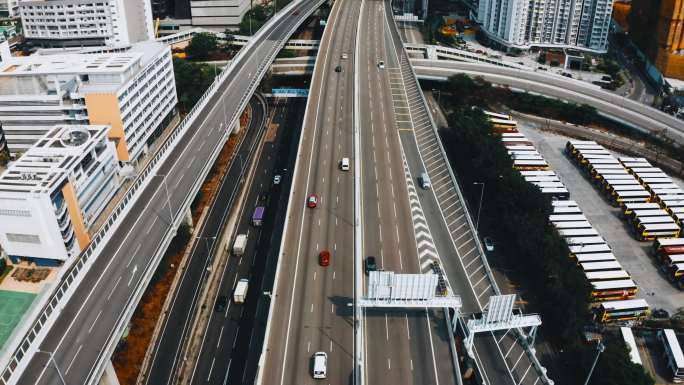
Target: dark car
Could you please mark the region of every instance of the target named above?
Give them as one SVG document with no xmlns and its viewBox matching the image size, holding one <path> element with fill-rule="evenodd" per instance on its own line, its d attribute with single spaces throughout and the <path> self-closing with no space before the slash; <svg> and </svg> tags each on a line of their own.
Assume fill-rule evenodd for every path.
<svg viewBox="0 0 684 385">
<path fill-rule="evenodd" d="M 377 267 L 376 258 L 373 256 L 368 256 L 365 261 L 365 273 L 368 274 L 372 271 L 378 271 Z"/>
<path fill-rule="evenodd" d="M 338 73 L 342 71 L 342 67 L 339 65 L 335 67 L 335 72 L 339 72 Z"/>
<path fill-rule="evenodd" d="M 217 312 L 221 312 L 225 311 L 228 301 L 227 296 L 223 295 L 217 298 L 214 309 Z"/>
</svg>

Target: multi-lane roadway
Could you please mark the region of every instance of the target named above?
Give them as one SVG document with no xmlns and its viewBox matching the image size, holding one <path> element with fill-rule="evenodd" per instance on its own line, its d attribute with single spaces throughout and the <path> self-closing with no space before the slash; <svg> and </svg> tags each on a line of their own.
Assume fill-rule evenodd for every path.
<svg viewBox="0 0 684 385">
<path fill-rule="evenodd" d="M 188 258 L 187 267 L 183 272 L 172 302 L 164 321 L 161 331 L 152 352 L 152 360 L 145 378 L 145 384 L 171 384 L 181 359 L 181 349 L 191 331 L 193 316 L 197 309 L 200 291 L 206 280 L 207 264 L 223 251 L 216 247 L 231 209 L 244 178 L 245 167 L 239 159 L 249 159 L 256 150 L 265 126 L 265 103 L 262 98 L 254 98 L 251 103 L 252 118 L 234 158 L 221 181 L 219 188 L 203 222 Z M 231 334 L 236 333 L 231 327 Z"/>
<path fill-rule="evenodd" d="M 256 308 L 268 305 L 263 288 L 270 285 L 263 282 L 265 270 L 271 268 L 266 262 L 277 252 L 282 233 L 282 220 L 276 220 L 283 213 L 290 184 L 288 158 L 291 139 L 297 139 L 303 111 L 303 104 L 299 99 L 290 100 L 276 105 L 262 146 L 259 150 L 254 175 L 246 180 L 251 184 L 239 211 L 239 221 L 233 234 L 246 234 L 248 239 L 246 249 L 242 255 L 232 255 L 221 274 L 221 282 L 217 291 L 217 298 L 224 296 L 228 298 L 227 308 L 223 310 L 214 308 L 202 336 L 200 353 L 191 371 L 190 384 L 253 384 L 256 353 L 261 351 L 261 320 Z M 237 279 L 248 278 L 250 286 L 245 304 L 234 304 L 231 296 Z M 264 206 L 267 211 L 264 223 L 259 227 L 252 225 L 252 215 L 256 206 Z M 273 184 L 274 175 L 281 175 L 281 183 Z"/>
<path fill-rule="evenodd" d="M 339 0 L 334 3 L 322 38 L 310 91 L 288 210 L 288 221 L 281 250 L 279 276 L 273 304 L 270 337 L 262 372 L 264 384 L 312 384 L 310 357 L 319 350 L 328 354 L 328 377 L 337 382 L 349 383 L 352 379 L 353 357 L 353 324 L 351 304 L 353 300 L 354 217 L 352 172 L 342 172 L 337 166 L 342 157 L 352 157 L 353 51 L 360 3 L 350 0 Z M 320 266 L 318 256 L 322 250 L 328 250 L 331 256 L 329 266 Z M 308 194 L 317 194 L 318 208 L 306 208 L 305 201 Z"/>
<path fill-rule="evenodd" d="M 363 257 L 375 256 L 379 268 L 397 273 L 412 274 L 430 271 L 429 264 L 421 264 L 407 183 L 414 183 L 405 171 L 400 132 L 411 133 L 411 127 L 402 123 L 408 116 L 407 106 L 401 94 L 401 79 L 397 76 L 398 60 L 394 53 L 388 24 L 385 19 L 386 2 L 379 0 L 365 0 L 362 4 L 358 41 L 359 65 L 358 71 L 359 83 L 359 110 L 360 156 L 361 192 L 363 241 L 362 246 Z M 434 314 L 423 309 L 395 310 L 366 309 L 364 314 L 365 364 L 364 375 L 368 384 L 394 383 L 411 384 L 455 384 L 454 373 L 444 326 Z"/>
<path fill-rule="evenodd" d="M 120 336 L 117 334 L 135 306 L 139 288 L 144 287 L 157 262 L 152 260 L 170 229 L 169 215 L 177 217 L 183 215 L 179 207 L 211 159 L 214 150 L 222 145 L 229 122 L 224 121 L 240 107 L 240 96 L 249 92 L 256 83 L 260 75 L 256 69 L 264 66 L 310 10 L 321 2 L 316 0 L 304 0 L 294 5 L 293 13 L 270 24 L 252 48 L 233 64 L 233 71 L 181 139 L 182 145 L 175 147 L 160 167 L 152 181 L 145 187 L 143 192 L 85 276 L 70 300 L 61 306 L 55 322 L 22 373 L 18 384 L 62 384 L 62 379 L 69 384 L 86 384 L 99 380 L 102 360 L 107 360 Z"/>
</svg>

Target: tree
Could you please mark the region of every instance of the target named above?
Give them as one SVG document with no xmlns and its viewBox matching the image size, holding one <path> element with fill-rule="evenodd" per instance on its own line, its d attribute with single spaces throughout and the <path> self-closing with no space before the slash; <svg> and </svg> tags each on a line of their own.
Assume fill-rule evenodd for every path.
<svg viewBox="0 0 684 385">
<path fill-rule="evenodd" d="M 201 63 L 193 63 L 181 58 L 174 58 L 173 61 L 177 95 L 179 100 L 179 104 L 181 111 L 188 112 L 197 102 L 207 89 L 214 79 L 215 70 L 207 64 Z"/>
<path fill-rule="evenodd" d="M 590 381 L 589 385 L 654 385 L 654 380 L 645 371 L 643 366 L 632 363 L 629 357 L 628 348 L 622 339 L 615 335 L 606 335 L 602 342 L 605 346 L 605 350 L 600 356 Z M 561 361 L 566 367 L 566 371 L 569 377 L 562 383 L 573 384 L 580 384 L 584 382 L 596 355 L 596 344 L 577 344 L 564 352 Z"/>
<path fill-rule="evenodd" d="M 218 46 L 216 36 L 212 34 L 208 33 L 199 33 L 192 38 L 186 49 L 187 55 L 193 60 L 197 60 L 199 61 L 208 59 L 210 53 L 216 50 Z"/>
</svg>

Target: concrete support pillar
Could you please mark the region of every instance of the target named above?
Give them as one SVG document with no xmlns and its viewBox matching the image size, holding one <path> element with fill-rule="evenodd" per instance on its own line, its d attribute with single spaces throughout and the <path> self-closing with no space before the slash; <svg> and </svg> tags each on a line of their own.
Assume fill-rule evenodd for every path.
<svg viewBox="0 0 684 385">
<path fill-rule="evenodd" d="M 232 129 L 228 132 L 236 133 L 235 134 L 239 133 L 241 128 L 240 126 L 239 119 L 235 121 L 235 122 L 231 128 Z"/>
<path fill-rule="evenodd" d="M 194 226 L 191 209 L 189 208 L 188 208 L 185 213 L 184 216 L 184 221 L 189 227 L 193 228 Z"/>
<path fill-rule="evenodd" d="M 105 368 L 104 372 L 100 380 L 99 385 L 120 385 L 120 383 L 117 376 L 112 363 L 110 359 L 107 364 Z"/>
</svg>

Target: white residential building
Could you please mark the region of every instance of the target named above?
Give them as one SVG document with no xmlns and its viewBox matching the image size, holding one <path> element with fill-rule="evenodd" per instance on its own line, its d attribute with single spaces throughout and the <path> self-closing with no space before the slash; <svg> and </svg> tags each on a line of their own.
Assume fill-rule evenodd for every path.
<svg viewBox="0 0 684 385">
<path fill-rule="evenodd" d="M 43 265 L 59 265 L 70 257 L 77 255 L 86 247 L 90 240 L 89 230 L 95 220 L 119 188 L 119 166 L 114 142 L 108 139 L 109 126 L 81 126 L 61 125 L 53 128 L 17 161 L 13 163 L 0 177 L 0 245 L 15 263 L 24 260 Z"/>
<path fill-rule="evenodd" d="M 21 0 L 18 7 L 22 22 L 25 38 L 37 45 L 48 46 L 73 46 L 106 45 L 114 46 L 130 44 L 142 41 L 155 39 L 154 33 L 150 0 Z"/>
<path fill-rule="evenodd" d="M 232 28 L 234 29 L 238 27 L 243 17 L 249 9 L 250 5 L 250 0 L 190 0 L 192 26 L 202 27 L 215 30 L 222 32 L 227 28 Z M 261 3 L 261 0 L 252 0 L 254 5 Z"/>
<path fill-rule="evenodd" d="M 177 100 L 170 47 L 154 41 L 146 41 L 123 48 L 112 49 L 104 48 L 94 53 L 63 53 L 17 57 L 3 54 L 0 66 L 0 117 L 10 150 L 14 154 L 25 152 L 43 135 L 56 124 L 82 125 L 87 124 L 100 124 L 112 126 L 108 136 L 115 141 L 119 160 L 123 162 L 135 162 L 147 150 L 149 145 L 174 116 Z"/>
<path fill-rule="evenodd" d="M 477 20 L 482 26 L 482 30 L 489 38 L 505 47 L 511 48 L 526 49 L 534 46 L 541 47 L 571 48 L 600 53 L 606 52 L 613 0 L 479 0 Z"/>
</svg>

